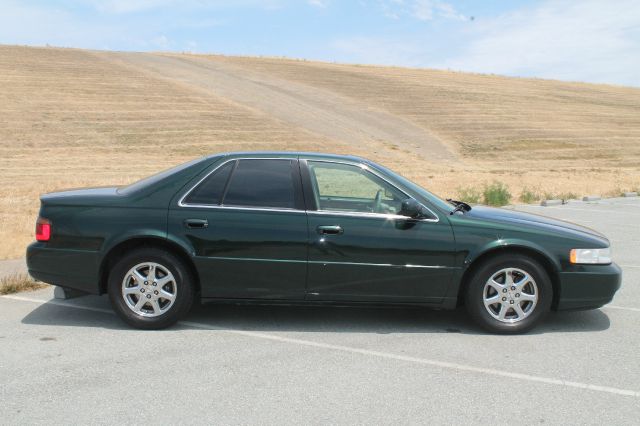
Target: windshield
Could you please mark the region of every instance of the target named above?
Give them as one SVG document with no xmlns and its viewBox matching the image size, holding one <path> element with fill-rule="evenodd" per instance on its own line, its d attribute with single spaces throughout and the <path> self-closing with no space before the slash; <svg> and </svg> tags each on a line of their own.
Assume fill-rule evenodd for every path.
<svg viewBox="0 0 640 426">
<path fill-rule="evenodd" d="M 377 164 L 370 163 L 370 165 L 391 176 L 404 186 L 408 188 L 431 201 L 435 206 L 449 213 L 455 208 L 450 203 L 442 199 L 415 183 L 393 171 Z"/>
</svg>

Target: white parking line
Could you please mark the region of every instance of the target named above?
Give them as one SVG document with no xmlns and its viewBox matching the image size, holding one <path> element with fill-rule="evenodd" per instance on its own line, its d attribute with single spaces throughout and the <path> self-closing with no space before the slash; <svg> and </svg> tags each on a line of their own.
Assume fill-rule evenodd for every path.
<svg viewBox="0 0 640 426">
<path fill-rule="evenodd" d="M 58 306 L 68 307 L 78 309 L 98 312 L 110 314 L 116 314 L 113 310 L 99 308 L 95 307 L 72 304 L 68 302 L 64 302 L 55 299 L 45 300 L 15 295 L 6 295 L 0 297 L 7 299 L 36 303 L 43 304 L 48 304 Z"/>
<path fill-rule="evenodd" d="M 594 391 L 625 396 L 640 397 L 640 392 L 631 390 L 571 381 L 539 376 L 509 372 L 448 362 L 415 357 L 345 346 L 279 336 L 265 333 L 221 328 L 201 323 L 189 321 L 180 321 L 179 324 L 187 327 L 234 334 L 243 336 L 324 349 L 351 353 L 424 365 L 458 371 L 468 372 L 532 382 L 535 382 Z M 50 304 L 61 306 L 105 313 L 114 314 L 114 312 L 104 309 L 72 304 L 55 300 L 43 300 L 19 296 L 11 295 L 2 297 L 8 299 L 43 304 Z"/>
</svg>

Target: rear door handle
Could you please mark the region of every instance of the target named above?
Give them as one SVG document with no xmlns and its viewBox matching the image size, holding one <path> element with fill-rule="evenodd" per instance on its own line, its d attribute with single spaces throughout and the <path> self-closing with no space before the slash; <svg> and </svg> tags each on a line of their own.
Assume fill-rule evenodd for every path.
<svg viewBox="0 0 640 426">
<path fill-rule="evenodd" d="M 207 228 L 208 226 L 208 220 L 204 219 L 185 219 L 184 222 L 185 227 L 192 229 L 200 229 Z"/>
<path fill-rule="evenodd" d="M 338 225 L 321 225 L 317 227 L 317 231 L 319 234 L 330 235 L 336 235 L 343 234 L 343 231 L 344 232 L 342 227 Z"/>
</svg>

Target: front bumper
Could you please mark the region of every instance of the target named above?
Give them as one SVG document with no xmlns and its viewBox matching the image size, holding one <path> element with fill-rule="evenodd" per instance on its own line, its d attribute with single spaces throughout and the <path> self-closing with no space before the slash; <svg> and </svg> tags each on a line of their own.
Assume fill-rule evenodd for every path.
<svg viewBox="0 0 640 426">
<path fill-rule="evenodd" d="M 574 270 L 561 272 L 559 275 L 560 279 L 560 292 L 557 304 L 557 310 L 574 310 L 593 309 L 598 308 L 610 302 L 621 285 L 622 272 L 619 266 L 614 263 L 607 265 L 585 265 L 573 266 Z"/>
<path fill-rule="evenodd" d="M 26 261 L 29 274 L 36 279 L 46 283 L 74 289 L 86 293 L 99 294 L 99 252 L 91 251 L 51 248 L 40 242 L 35 242 L 28 246 L 26 254 Z"/>
</svg>

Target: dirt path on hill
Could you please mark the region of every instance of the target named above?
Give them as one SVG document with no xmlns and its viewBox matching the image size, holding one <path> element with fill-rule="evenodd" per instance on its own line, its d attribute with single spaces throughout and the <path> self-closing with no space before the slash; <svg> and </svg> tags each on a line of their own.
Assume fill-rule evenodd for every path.
<svg viewBox="0 0 640 426">
<path fill-rule="evenodd" d="M 378 153 L 385 152 L 390 156 L 405 156 L 409 153 L 430 161 L 455 161 L 455 155 L 436 138 L 425 130 L 404 119 L 380 110 L 370 108 L 356 101 L 339 95 L 331 91 L 293 82 L 220 62 L 210 58 L 156 54 L 113 52 L 94 52 L 101 58 L 132 67 L 160 78 L 166 79 L 201 92 L 223 98 L 273 117 L 283 122 L 355 147 Z"/>
</svg>

